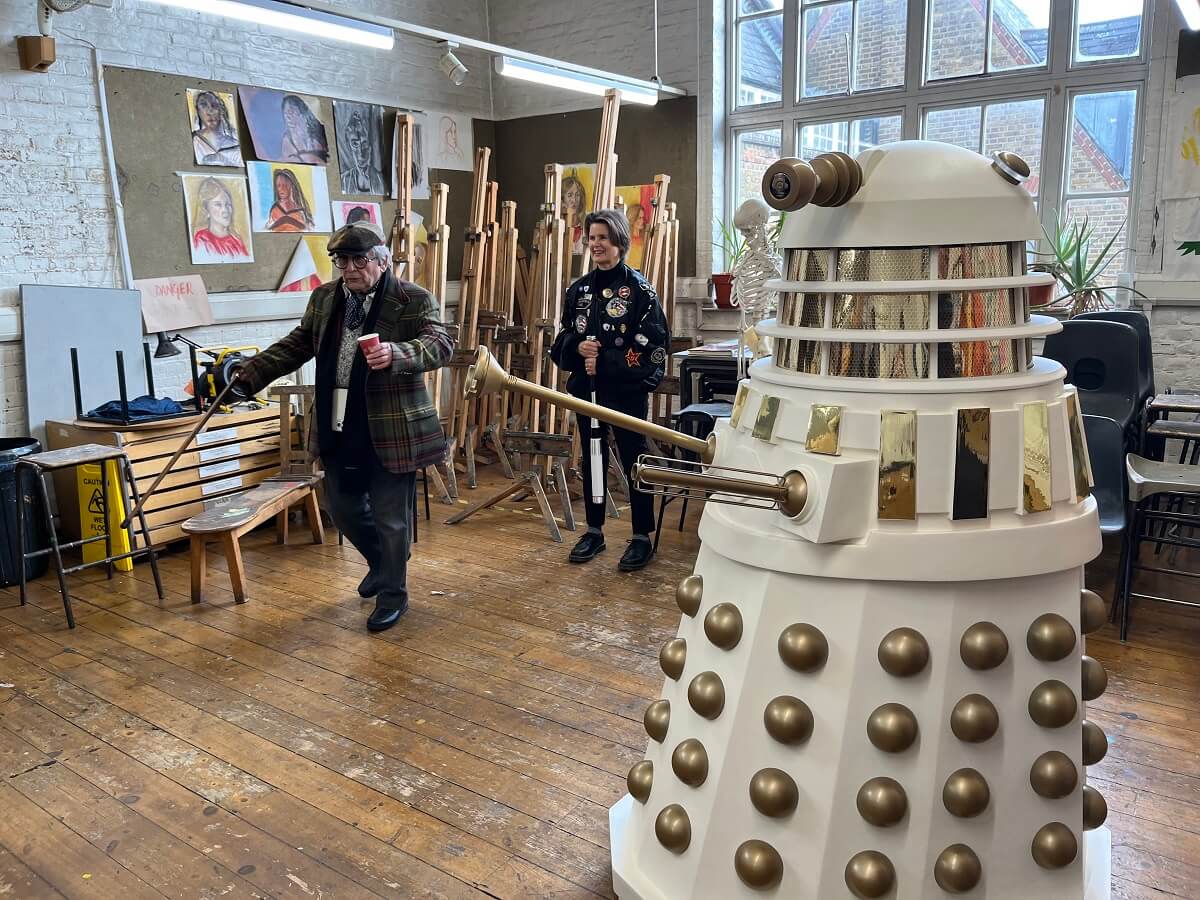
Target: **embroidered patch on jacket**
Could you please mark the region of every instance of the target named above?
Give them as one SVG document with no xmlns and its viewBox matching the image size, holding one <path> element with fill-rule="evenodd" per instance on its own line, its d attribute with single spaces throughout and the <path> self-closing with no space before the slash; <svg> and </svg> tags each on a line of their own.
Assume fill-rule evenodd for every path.
<svg viewBox="0 0 1200 900">
<path fill-rule="evenodd" d="M 582 315 L 578 315 L 575 321 L 575 325 L 577 333 L 584 334 L 586 330 L 588 322 L 587 317 Z"/>
<path fill-rule="evenodd" d="M 651 361 L 657 364 L 662 364 L 666 358 L 666 351 L 663 347 L 658 347 L 651 353 Z"/>
<path fill-rule="evenodd" d="M 591 304 L 591 295 L 585 295 L 577 298 L 576 305 L 578 311 L 585 311 L 589 309 Z"/>
<path fill-rule="evenodd" d="M 620 318 L 624 317 L 627 311 L 627 304 L 622 300 L 618 298 L 613 298 L 608 303 L 605 310 L 608 316 L 612 318 Z"/>
<path fill-rule="evenodd" d="M 631 293 L 629 286 L 622 286 L 617 292 L 618 297 L 626 300 L 630 297 Z"/>
<path fill-rule="evenodd" d="M 639 367 L 641 364 L 641 353 L 631 348 L 625 355 L 625 360 L 628 367 Z"/>
<path fill-rule="evenodd" d="M 639 333 L 634 336 L 634 339 L 639 345 L 644 346 L 648 345 L 649 339 L 644 335 Z"/>
</svg>

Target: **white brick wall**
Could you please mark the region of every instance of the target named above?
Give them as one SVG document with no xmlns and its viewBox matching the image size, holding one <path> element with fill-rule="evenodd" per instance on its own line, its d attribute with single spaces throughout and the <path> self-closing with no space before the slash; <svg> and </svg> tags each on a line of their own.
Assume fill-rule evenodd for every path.
<svg viewBox="0 0 1200 900">
<path fill-rule="evenodd" d="M 106 63 L 404 106 L 458 110 L 485 117 L 491 113 L 491 80 L 488 58 L 465 51 L 459 55 L 473 73 L 465 86 L 454 89 L 437 68 L 438 51 L 432 44 L 400 35 L 391 54 L 305 38 L 132 0 L 115 0 L 113 9 L 89 8 L 55 18 L 58 60 L 48 74 L 20 72 L 14 38 L 37 33 L 34 0 L 1 0 L 0 5 L 0 310 L 17 306 L 20 283 L 51 283 L 105 287 L 124 286 L 118 255 L 91 49 L 69 39 L 68 34 L 85 38 L 99 48 Z M 465 35 L 487 38 L 487 0 L 337 0 L 339 5 L 392 16 Z M 0 343 L 0 436 L 27 434 L 20 342 Z M 288 331 L 295 322 L 273 321 L 199 330 L 194 339 L 212 343 L 265 344 Z M 176 392 L 187 377 L 187 366 L 181 357 L 155 365 L 158 387 Z"/>
</svg>

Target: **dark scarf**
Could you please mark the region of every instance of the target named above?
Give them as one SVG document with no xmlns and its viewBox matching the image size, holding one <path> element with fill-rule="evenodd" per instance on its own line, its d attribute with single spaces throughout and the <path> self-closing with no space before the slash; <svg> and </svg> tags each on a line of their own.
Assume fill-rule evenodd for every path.
<svg viewBox="0 0 1200 900">
<path fill-rule="evenodd" d="M 337 298 L 321 341 L 316 360 L 315 406 L 318 430 L 318 446 L 322 459 L 334 461 L 343 472 L 343 484 L 351 491 L 366 490 L 371 469 L 376 460 L 369 429 L 366 398 L 366 383 L 368 368 L 361 352 L 356 349 L 351 373 L 342 432 L 332 430 L 332 406 L 334 389 L 336 385 L 338 357 L 349 306 L 355 303 L 342 281 L 337 287 Z M 369 335 L 374 329 L 386 294 L 390 287 L 391 273 L 385 270 L 374 288 L 374 297 L 361 332 Z"/>
</svg>

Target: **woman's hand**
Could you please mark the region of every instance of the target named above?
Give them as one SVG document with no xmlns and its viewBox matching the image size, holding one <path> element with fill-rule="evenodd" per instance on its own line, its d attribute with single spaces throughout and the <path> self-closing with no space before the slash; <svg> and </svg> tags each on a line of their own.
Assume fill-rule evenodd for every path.
<svg viewBox="0 0 1200 900">
<path fill-rule="evenodd" d="M 592 340 L 585 340 L 578 345 L 578 352 L 581 357 L 585 359 L 594 359 L 598 357 L 600 349 L 600 345 L 598 341 Z"/>
<path fill-rule="evenodd" d="M 597 357 L 593 356 L 591 357 L 585 358 L 585 372 L 590 376 L 596 376 Z"/>
</svg>

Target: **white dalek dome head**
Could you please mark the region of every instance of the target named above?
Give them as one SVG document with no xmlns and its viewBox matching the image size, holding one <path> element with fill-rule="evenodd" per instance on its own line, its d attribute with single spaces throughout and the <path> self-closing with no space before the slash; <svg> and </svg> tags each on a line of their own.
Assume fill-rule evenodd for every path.
<svg viewBox="0 0 1200 900">
<path fill-rule="evenodd" d="M 1033 366 L 1032 339 L 1060 330 L 1059 322 L 1049 317 L 1030 318 L 1027 288 L 1054 282 L 1051 275 L 1026 273 L 1026 242 L 1041 235 L 1033 199 L 1021 185 L 1030 169 L 1017 155 L 1001 152 L 989 159 L 959 147 L 935 142 L 907 141 L 869 149 L 856 160 L 842 153 L 823 154 L 810 162 L 784 158 L 770 167 L 763 177 L 764 199 L 787 215 L 780 242 L 786 258 L 783 278 L 768 285 L 780 292 L 779 317 L 758 327 L 758 333 L 775 339 L 775 364 L 789 371 L 840 378 L 914 380 L 1013 375 Z"/>
</svg>

